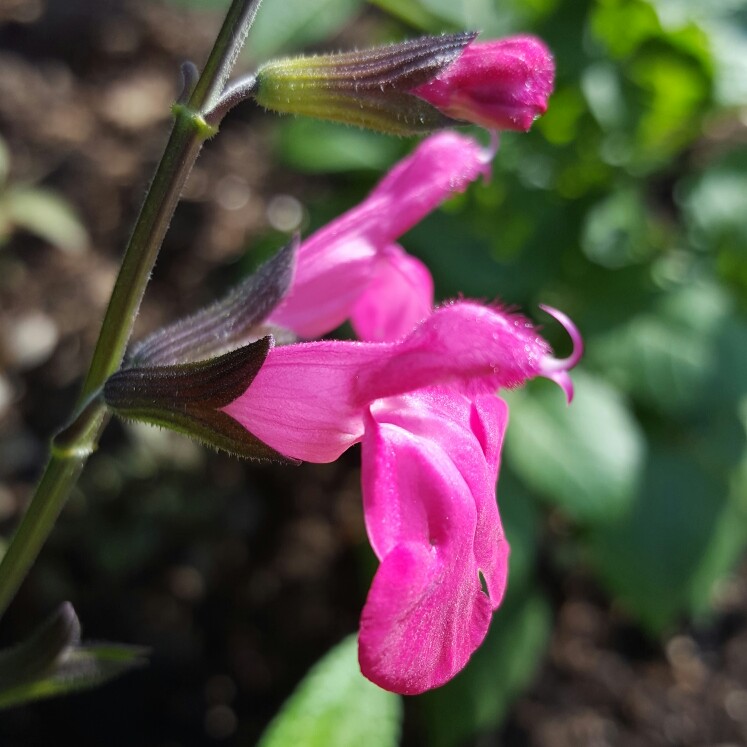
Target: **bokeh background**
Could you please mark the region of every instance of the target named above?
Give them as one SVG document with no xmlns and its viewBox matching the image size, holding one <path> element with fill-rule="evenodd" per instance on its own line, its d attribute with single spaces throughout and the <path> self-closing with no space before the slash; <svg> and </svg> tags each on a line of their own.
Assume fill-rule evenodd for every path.
<svg viewBox="0 0 747 747">
<path fill-rule="evenodd" d="M 548 113 L 528 135 L 504 134 L 490 184 L 476 184 L 408 234 L 402 243 L 432 267 L 439 297 L 501 298 L 539 321 L 561 356 L 570 343 L 536 307 L 545 302 L 567 311 L 584 333 L 588 353 L 575 375 L 577 397 L 571 408 L 547 381 L 510 394 L 511 419 L 497 494 L 513 553 L 508 597 L 494 619 L 488 639 L 459 678 L 438 691 L 402 702 L 376 698 L 330 666 L 317 686 L 339 710 L 318 726 L 297 703 L 295 718 L 319 745 L 353 744 L 333 730 L 346 713 L 382 726 L 368 732 L 370 745 L 476 746 L 739 745 L 747 738 L 747 488 L 747 1 L 720 0 L 266 0 L 239 66 L 246 70 L 273 55 L 305 50 L 345 49 L 430 32 L 475 28 L 489 37 L 527 31 L 543 36 L 556 55 L 558 77 Z M 21 593 L 0 626 L 2 643 L 17 641 L 63 598 L 74 602 L 88 638 L 150 646 L 151 664 L 97 691 L 0 714 L 0 744 L 14 747 L 58 744 L 125 746 L 252 745 L 314 662 L 354 630 L 375 565 L 362 524 L 357 450 L 333 464 L 288 468 L 242 464 L 163 431 L 112 425 Z M 181 60 L 203 61 L 228 3 L 224 0 L 1 0 L 0 22 L 0 521 L 6 538 L 19 518 L 45 457 L 46 439 L 66 418 L 91 349 L 127 234 L 167 134 Z M 137 325 L 141 334 L 206 302 L 269 255 L 298 227 L 306 233 L 353 205 L 413 143 L 304 119 L 281 119 L 246 104 L 231 114 L 199 160 L 170 231 Z"/>
</svg>

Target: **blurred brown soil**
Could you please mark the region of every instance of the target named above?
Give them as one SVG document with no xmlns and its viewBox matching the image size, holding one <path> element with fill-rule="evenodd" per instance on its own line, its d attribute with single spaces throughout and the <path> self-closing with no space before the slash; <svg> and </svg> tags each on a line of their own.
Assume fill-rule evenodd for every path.
<svg viewBox="0 0 747 747">
<path fill-rule="evenodd" d="M 152 665 L 95 692 L 18 709 L 0 717 L 0 746 L 16 747 L 62 744 L 129 746 L 249 745 L 307 668 L 330 646 L 355 629 L 367 586 L 363 569 L 372 563 L 362 522 L 356 452 L 329 466 L 255 467 L 204 451 L 170 434 L 114 426 L 110 430 L 38 563 L 0 630 L 3 642 L 16 640 L 59 601 L 70 598 L 81 616 L 86 637 L 152 646 Z M 79 253 L 63 252 L 20 230 L 0 254 L 0 529 L 9 533 L 25 503 L 43 461 L 46 438 L 64 421 L 93 343 L 127 234 L 169 128 L 169 106 L 178 93 L 178 67 L 184 53 L 203 60 L 220 19 L 151 1 L 6 0 L 0 4 L 0 133 L 11 153 L 11 183 L 39 184 L 64 194 L 88 227 L 91 246 Z M 709 628 L 683 631 L 660 644 L 648 640 L 580 573 L 553 587 L 557 618 L 550 649 L 530 691 L 519 700 L 502 730 L 474 744 L 551 747 L 747 745 L 747 572 L 724 584 L 720 610 Z M 248 241 L 269 231 L 268 204 L 285 192 L 299 198 L 325 186 L 281 171 L 269 161 L 270 118 L 244 109 L 234 114 L 201 156 L 166 242 L 138 324 L 143 331 L 207 301 L 232 278 Z M 409 725 L 408 744 L 426 744 Z"/>
</svg>

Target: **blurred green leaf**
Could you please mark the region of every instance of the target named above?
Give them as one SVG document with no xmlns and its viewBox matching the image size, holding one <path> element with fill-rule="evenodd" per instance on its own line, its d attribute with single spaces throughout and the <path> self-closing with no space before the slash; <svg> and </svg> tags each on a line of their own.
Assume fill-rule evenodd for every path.
<svg viewBox="0 0 747 747">
<path fill-rule="evenodd" d="M 631 54 L 644 41 L 661 33 L 661 27 L 656 12 L 646 0 L 610 0 L 609 2 L 595 3 L 590 16 L 591 30 L 595 38 L 604 44 L 612 58 L 621 58 Z"/>
<path fill-rule="evenodd" d="M 475 652 L 465 670 L 444 687 L 421 696 L 418 700 L 426 715 L 429 737 L 428 744 L 432 747 L 460 747 L 476 734 L 497 728 L 503 720 L 512 702 L 531 681 L 547 646 L 551 627 L 551 611 L 544 597 L 537 593 L 515 597 L 509 591 L 509 598 L 494 615 L 488 635 L 480 648 Z"/>
<path fill-rule="evenodd" d="M 558 4 L 558 0 L 505 0 L 499 4 L 492 0 L 461 0 L 457 2 L 450 0 L 370 0 L 368 1 L 414 27 L 430 33 L 440 33 L 447 30 L 472 29 L 480 31 L 483 39 L 493 38 L 525 30 L 527 26 L 550 13 Z"/>
<path fill-rule="evenodd" d="M 628 117 L 627 105 L 624 97 L 618 69 L 608 61 L 593 63 L 582 73 L 581 86 L 585 97 L 592 113 L 602 127 L 606 129 L 614 129 L 619 128 L 626 124 Z"/>
<path fill-rule="evenodd" d="M 524 590 L 532 580 L 540 530 L 540 515 L 534 499 L 507 467 L 502 465 L 497 487 L 497 496 L 501 518 L 506 537 L 511 547 L 509 565 L 509 583 L 512 594 L 518 590 Z"/>
<path fill-rule="evenodd" d="M 707 39 L 698 29 L 688 29 L 675 38 L 659 39 L 642 48 L 628 67 L 630 79 L 644 95 L 640 97 L 636 138 L 641 161 L 647 164 L 664 163 L 700 133 L 700 119 L 704 113 L 711 94 L 711 72 L 706 51 Z"/>
<path fill-rule="evenodd" d="M 251 30 L 245 52 L 254 62 L 261 62 L 280 53 L 299 53 L 302 47 L 321 41 L 338 32 L 365 4 L 365 0 L 288 0 L 274 1 L 266 0 L 262 5 Z M 222 15 L 226 12 L 231 0 L 170 0 L 172 3 L 215 12 Z"/>
<path fill-rule="evenodd" d="M 731 106 L 743 104 L 747 101 L 747 2 L 743 0 L 710 0 L 706 2 L 699 0 L 652 0 L 663 25 L 668 28 L 677 28 L 689 24 L 696 24 L 707 34 L 716 69 L 716 91 L 717 101 L 724 106 Z"/>
<path fill-rule="evenodd" d="M 557 88 L 552 97 L 550 106 L 547 113 L 538 121 L 537 126 L 551 143 L 555 145 L 567 145 L 576 139 L 580 120 L 587 110 L 582 93 L 574 87 L 562 86 Z"/>
<path fill-rule="evenodd" d="M 743 504 L 747 483 L 734 471 L 735 482 L 730 479 L 720 463 L 720 444 L 734 437 L 733 422 L 725 434 L 710 429 L 698 439 L 674 447 L 669 435 L 654 442 L 650 450 L 643 485 L 633 510 L 628 517 L 617 525 L 596 528 L 589 538 L 591 559 L 609 589 L 655 634 L 673 623 L 678 615 L 702 613 L 707 609 L 715 583 L 729 570 L 740 556 L 747 538 L 747 514 Z M 744 432 L 736 440 L 744 447 Z M 714 445 L 709 455 L 708 443 Z"/>
<path fill-rule="evenodd" d="M 747 323 L 738 317 L 728 294 L 715 283 L 699 282 L 665 295 L 651 311 L 639 314 L 624 325 L 589 343 L 589 358 L 607 374 L 617 385 L 658 410 L 672 414 L 681 413 L 708 412 L 716 405 L 734 402 L 747 388 Z"/>
<path fill-rule="evenodd" d="M 720 275 L 747 299 L 747 227 L 744 217 L 747 206 L 747 148 L 737 146 L 718 158 L 698 175 L 686 177 L 677 185 L 677 197 L 685 217 L 690 242 L 696 247 L 717 257 L 717 268 Z"/>
<path fill-rule="evenodd" d="M 437 33 L 441 31 L 474 28 L 481 28 L 472 24 L 479 23 L 478 19 L 492 18 L 494 14 L 491 10 L 489 0 L 475 0 L 469 3 L 455 2 L 444 0 L 372 0 L 373 4 L 377 5 L 397 17 L 432 33 Z"/>
<path fill-rule="evenodd" d="M 425 32 L 435 33 L 443 28 L 444 19 L 426 8 L 419 0 L 369 0 L 369 2 L 408 24 Z"/>
<path fill-rule="evenodd" d="M 649 238 L 650 232 L 648 215 L 642 197 L 635 188 L 623 188 L 614 192 L 587 210 L 582 239 L 582 249 L 590 260 L 608 268 L 618 268 L 643 260 L 651 249 Z"/>
<path fill-rule="evenodd" d="M 0 652 L 0 709 L 12 707 L 31 701 L 75 692 L 95 687 L 129 670 L 144 665 L 145 649 L 109 644 L 80 645 L 80 625 L 71 605 L 67 603 L 62 606 L 26 640 L 9 650 Z"/>
<path fill-rule="evenodd" d="M 88 237 L 85 229 L 69 203 L 53 192 L 38 187 L 17 187 L 9 189 L 0 195 L 0 214 L 11 226 L 23 228 L 62 250 L 73 252 L 80 252 L 86 249 L 88 244 Z"/>
<path fill-rule="evenodd" d="M 645 454 L 645 437 L 620 394 L 602 379 L 576 369 L 572 374 L 576 392 L 572 405 L 568 407 L 562 392 L 548 382 L 541 381 L 527 390 L 507 393 L 510 410 L 506 455 L 512 467 L 526 484 L 578 521 L 586 523 L 613 522 L 628 510 L 636 496 Z"/>
<path fill-rule="evenodd" d="M 424 260 L 432 272 L 436 285 L 436 299 L 453 298 L 462 294 L 468 297 L 492 300 L 498 298 L 514 304 L 530 298 L 549 280 L 557 275 L 564 247 L 577 244 L 574 209 L 546 196 L 542 191 L 518 184 L 514 176 L 502 176 L 486 187 L 478 182 L 468 190 L 467 199 L 457 198 L 441 210 L 429 216 L 405 236 L 403 243 L 405 247 Z M 554 241 L 546 240 L 551 231 Z"/>
<path fill-rule="evenodd" d="M 709 38 L 716 68 L 716 99 L 722 106 L 743 106 L 747 101 L 747 22 L 743 13 L 740 24 L 728 19 L 709 22 L 704 25 Z"/>
<path fill-rule="evenodd" d="M 486 240 L 476 238 L 467 222 L 437 211 L 415 227 L 406 237 L 404 243 L 406 248 L 424 260 L 434 276 L 437 298 L 448 298 L 462 292 L 471 297 L 492 296 L 496 293 L 502 268 L 490 257 L 490 247 Z"/>
<path fill-rule="evenodd" d="M 646 0 L 612 0 L 596 4 L 591 14 L 592 35 L 616 64 L 607 61 L 597 62 L 585 74 L 582 84 L 596 118 L 607 131 L 614 125 L 627 135 L 625 149 L 631 152 L 624 158 L 631 161 L 631 170 L 637 174 L 646 173 L 666 163 L 680 150 L 699 135 L 701 120 L 711 100 L 714 71 L 707 33 L 700 27 L 686 20 L 668 28 L 663 27 L 656 9 Z M 607 79 L 608 85 L 603 85 L 603 78 Z"/>
<path fill-rule="evenodd" d="M 258 747 L 391 747 L 398 744 L 401 727 L 402 703 L 399 696 L 381 689 L 363 677 L 360 672 L 357 657 L 357 638 L 351 635 L 327 653 L 309 672 L 286 702 L 259 742 Z"/>
<path fill-rule="evenodd" d="M 402 149 L 396 139 L 364 130 L 305 118 L 283 120 L 278 129 L 278 147 L 281 158 L 287 165 L 297 170 L 309 173 L 329 173 L 341 171 L 364 170 L 383 171 L 396 159 Z"/>
<path fill-rule="evenodd" d="M 716 248 L 733 247 L 740 250 L 747 259 L 747 221 L 743 218 L 747 213 L 747 149 L 740 148 L 717 160 L 701 173 L 683 181 L 678 187 L 678 200 L 683 209 L 696 245 L 711 251 Z"/>
<path fill-rule="evenodd" d="M 246 50 L 252 60 L 263 61 L 280 53 L 299 53 L 302 47 L 324 40 L 336 33 L 364 6 L 364 0 L 282 0 L 282 2 L 264 2 L 251 31 Z"/>
<path fill-rule="evenodd" d="M 0 651 L 0 694 L 24 679 L 33 679 L 48 670 L 67 647 L 78 644 L 80 636 L 80 625 L 70 603 L 64 603 L 23 642 L 9 649 Z"/>
</svg>

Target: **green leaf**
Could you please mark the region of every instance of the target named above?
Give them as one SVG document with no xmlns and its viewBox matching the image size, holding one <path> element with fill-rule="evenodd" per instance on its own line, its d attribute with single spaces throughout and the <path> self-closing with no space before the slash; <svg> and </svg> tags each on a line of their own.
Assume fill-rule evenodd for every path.
<svg viewBox="0 0 747 747">
<path fill-rule="evenodd" d="M 740 25 L 729 19 L 723 19 L 703 24 L 710 40 L 716 69 L 715 90 L 716 100 L 723 106 L 743 106 L 747 101 L 747 23 L 743 18 Z"/>
<path fill-rule="evenodd" d="M 311 173 L 328 173 L 355 170 L 371 170 L 379 172 L 390 166 L 400 153 L 400 144 L 396 139 L 376 133 L 329 122 L 317 121 L 305 118 L 283 120 L 279 127 L 278 149 L 281 157 L 287 165 L 296 170 Z"/>
<path fill-rule="evenodd" d="M 71 604 L 65 603 L 25 641 L 10 649 L 0 653 L 0 709 L 12 707 L 31 701 L 75 692 L 95 687 L 129 670 L 144 665 L 146 649 L 110 644 L 81 645 L 79 641 L 80 631 L 79 623 Z"/>
<path fill-rule="evenodd" d="M 628 119 L 628 114 L 626 102 L 624 98 L 618 69 L 608 61 L 593 63 L 584 70 L 581 79 L 581 88 L 592 113 L 604 130 L 614 130 L 626 126 Z"/>
<path fill-rule="evenodd" d="M 255 61 L 264 61 L 275 54 L 295 52 L 307 45 L 322 41 L 341 30 L 364 6 L 365 0 L 266 0 L 262 4 L 250 33 L 245 52 Z M 230 0 L 170 0 L 173 4 L 225 14 Z"/>
<path fill-rule="evenodd" d="M 504 36 L 514 32 L 525 31 L 535 22 L 549 13 L 558 4 L 558 0 L 506 0 L 498 4 L 493 0 L 461 0 L 457 2 L 450 0 L 369 0 L 370 3 L 379 7 L 415 28 L 432 33 L 437 33 L 448 30 L 479 30 L 484 39 Z"/>
<path fill-rule="evenodd" d="M 628 56 L 646 40 L 661 34 L 661 27 L 655 11 L 648 2 L 641 0 L 632 0 L 628 2 L 595 3 L 590 16 L 592 34 L 599 41 L 606 45 L 609 55 L 614 58 Z"/>
<path fill-rule="evenodd" d="M 551 629 L 551 611 L 545 598 L 536 592 L 527 596 L 511 597 L 495 614 L 485 641 L 475 653 L 464 671 L 444 687 L 424 695 L 418 699 L 425 712 L 429 737 L 428 744 L 432 747 L 460 747 L 476 734 L 497 728 L 503 720 L 512 702 L 531 681 L 545 651 Z"/>
<path fill-rule="evenodd" d="M 505 465 L 501 469 L 497 487 L 497 496 L 502 524 L 511 549 L 509 563 L 509 585 L 512 593 L 519 589 L 524 589 L 532 579 L 540 531 L 540 516 L 535 500 Z"/>
<path fill-rule="evenodd" d="M 743 146 L 730 148 L 699 174 L 686 177 L 677 185 L 677 195 L 685 216 L 689 239 L 694 247 L 716 257 L 718 272 L 732 286 L 740 290 L 743 298 L 747 298 L 747 226 L 743 218 L 747 205 L 747 178 L 744 173 L 747 168 L 747 150 Z"/>
<path fill-rule="evenodd" d="M 729 152 L 727 156 L 718 160 L 696 177 L 683 182 L 680 192 L 680 201 L 688 223 L 700 247 L 710 249 L 715 245 L 740 247 L 744 257 L 744 248 L 747 243 L 747 227 L 744 217 L 747 207 L 747 149 L 741 148 Z"/>
<path fill-rule="evenodd" d="M 589 209 L 587 213 L 582 238 L 582 247 L 587 257 L 592 261 L 610 269 L 616 269 L 645 259 L 646 252 L 650 249 L 648 216 L 642 197 L 635 188 L 617 190 Z"/>
<path fill-rule="evenodd" d="M 637 139 L 642 157 L 655 163 L 663 163 L 701 134 L 700 118 L 710 99 L 712 82 L 710 72 L 703 58 L 705 52 L 697 48 L 699 42 L 705 49 L 706 41 L 703 33 L 693 28 L 692 33 L 693 39 L 667 39 L 666 43 L 658 42 L 642 49 L 629 67 L 628 74 L 643 95 L 639 116 Z M 689 36 L 683 30 L 682 37 Z"/>
<path fill-rule="evenodd" d="M 56 247 L 69 252 L 81 252 L 88 247 L 88 237 L 85 229 L 69 204 L 55 193 L 40 188 L 20 187 L 9 190 L 3 197 L 0 212 L 4 213 L 8 221 L 17 227 L 23 228 L 43 239 Z"/>
<path fill-rule="evenodd" d="M 433 33 L 443 30 L 444 19 L 426 8 L 417 0 L 368 0 L 371 4 L 378 7 L 415 28 Z"/>
<path fill-rule="evenodd" d="M 671 414 L 689 414 L 710 411 L 714 406 L 731 403 L 747 390 L 747 324 L 737 315 L 728 293 L 714 283 L 700 282 L 664 295 L 653 310 L 635 316 L 627 323 L 589 344 L 589 358 L 607 373 L 618 386 L 657 410 Z"/>
<path fill-rule="evenodd" d="M 401 727 L 402 707 L 401 697 L 381 689 L 363 677 L 359 669 L 357 658 L 357 638 L 351 635 L 331 650 L 311 669 L 279 712 L 259 742 L 258 747 L 391 747 L 398 744 Z"/>
<path fill-rule="evenodd" d="M 678 28 L 688 24 L 696 25 L 705 31 L 709 39 L 709 48 L 716 70 L 716 91 L 717 101 L 724 106 L 742 106 L 747 100 L 747 4 L 742 0 L 710 0 L 706 3 L 701 0 L 653 0 L 665 28 Z"/>
<path fill-rule="evenodd" d="M 363 0 L 283 0 L 263 3 L 251 32 L 247 47 L 247 52 L 253 60 L 264 61 L 270 57 L 279 53 L 296 52 L 306 45 L 324 40 L 336 33 L 360 11 L 364 4 Z"/>
<path fill-rule="evenodd" d="M 730 421 L 706 429 L 698 438 L 691 433 L 686 444 L 676 446 L 663 438 L 653 442 L 647 463 L 643 485 L 633 510 L 620 524 L 597 528 L 589 537 L 589 548 L 592 561 L 605 584 L 649 630 L 657 634 L 674 622 L 679 614 L 702 614 L 708 608 L 716 582 L 730 570 L 743 551 L 747 537 L 747 512 L 744 505 L 747 483 L 745 467 L 729 470 L 724 469 L 723 444 L 732 443 L 744 450 L 744 434 Z"/>
<path fill-rule="evenodd" d="M 509 463 L 526 484 L 579 522 L 600 523 L 612 521 L 624 514 L 635 498 L 644 458 L 645 444 L 643 433 L 619 393 L 601 379 L 577 369 L 572 374 L 576 392 L 573 403 L 568 407 L 561 392 L 548 382 L 540 381 L 527 390 L 507 394 L 511 414 L 508 431 L 506 455 Z"/>
<path fill-rule="evenodd" d="M 71 605 L 67 603 L 62 605 L 23 642 L 9 649 L 0 651 L 0 693 L 24 679 L 33 679 L 49 669 L 66 648 L 78 644 L 80 636 L 80 628 L 78 620 Z"/>
</svg>

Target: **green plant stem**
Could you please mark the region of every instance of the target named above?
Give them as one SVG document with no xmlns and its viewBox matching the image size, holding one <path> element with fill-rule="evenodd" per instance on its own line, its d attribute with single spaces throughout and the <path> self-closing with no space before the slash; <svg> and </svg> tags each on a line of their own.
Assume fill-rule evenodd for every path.
<svg viewBox="0 0 747 747">
<path fill-rule="evenodd" d="M 0 563 L 0 616 L 5 611 L 45 542 L 92 452 L 108 419 L 105 407 L 96 396 L 106 380 L 121 364 L 150 275 L 185 182 L 205 140 L 216 132 L 205 120 L 205 115 L 214 106 L 224 87 L 259 6 L 261 0 L 233 0 L 204 70 L 186 104 L 175 105 L 173 109 L 176 119 L 167 145 L 143 204 L 125 253 L 72 421 L 53 442 L 51 456 L 30 503 Z"/>
<path fill-rule="evenodd" d="M 0 566 L 0 610 L 4 611 L 12 600 L 19 586 L 43 545 L 80 474 L 85 463 L 85 459 L 66 459 L 52 456 L 48 463 L 31 502 L 17 530 Z"/>
<path fill-rule="evenodd" d="M 214 107 L 224 89 L 262 0 L 252 0 L 232 3 L 201 77 L 196 86 L 189 100 L 189 106 L 196 110 L 208 110 Z"/>
<path fill-rule="evenodd" d="M 184 185 L 205 138 L 187 110 L 175 107 L 177 117 L 169 140 L 134 229 L 113 290 L 90 366 L 78 401 L 84 400 L 101 387 L 108 377 L 118 369 L 121 363 L 144 292 L 162 242 Z"/>
</svg>

